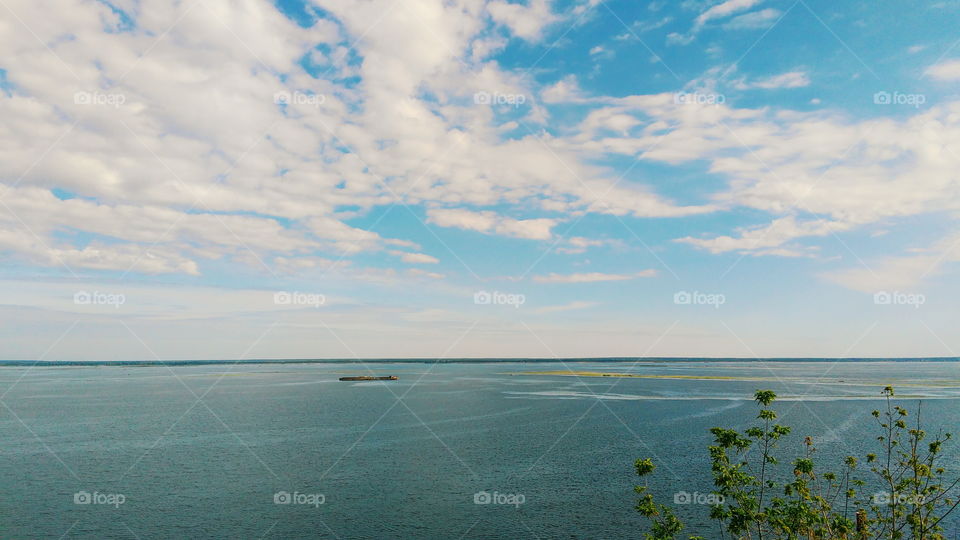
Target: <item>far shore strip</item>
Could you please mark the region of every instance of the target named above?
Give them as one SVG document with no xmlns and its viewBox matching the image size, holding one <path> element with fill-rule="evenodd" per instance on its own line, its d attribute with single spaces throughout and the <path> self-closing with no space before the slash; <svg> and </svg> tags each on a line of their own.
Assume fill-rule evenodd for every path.
<svg viewBox="0 0 960 540">
<path fill-rule="evenodd" d="M 578 371 L 567 370 L 555 370 L 551 371 L 539 371 L 513 372 L 509 375 L 563 376 L 572 377 L 606 377 L 652 379 L 710 380 L 743 381 L 776 382 L 809 382 L 809 378 L 787 377 L 753 377 L 706 375 L 639 374 L 612 372 Z M 890 381 L 894 386 L 919 387 L 960 387 L 960 381 L 954 380 L 932 380 L 924 384 L 920 384 L 901 381 Z M 852 381 L 846 384 L 861 386 L 867 386 L 881 383 L 869 381 Z M 832 384 L 845 381 L 839 380 L 817 380 L 818 384 Z"/>
<path fill-rule="evenodd" d="M 645 374 L 633 374 L 613 372 L 574 371 L 570 370 L 556 370 L 552 371 L 536 371 L 512 373 L 522 375 L 547 375 L 566 376 L 589 377 L 616 377 L 639 378 L 664 379 L 705 379 L 728 380 L 754 380 L 761 381 L 770 379 L 762 378 L 723 376 L 691 375 L 667 375 Z"/>
</svg>

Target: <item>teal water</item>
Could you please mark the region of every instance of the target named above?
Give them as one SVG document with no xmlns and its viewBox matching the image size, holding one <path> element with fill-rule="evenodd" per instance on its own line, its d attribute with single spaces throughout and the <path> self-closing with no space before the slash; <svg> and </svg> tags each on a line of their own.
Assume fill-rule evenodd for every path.
<svg viewBox="0 0 960 540">
<path fill-rule="evenodd" d="M 608 364 L 569 362 L 562 364 L 375 364 L 372 371 L 401 377 L 391 383 L 337 382 L 339 376 L 368 373 L 363 367 L 325 364 L 149 367 L 0 367 L 0 401 L 0 538 L 159 538 L 182 537 L 284 538 L 638 538 L 646 523 L 633 511 L 634 459 L 652 455 L 660 466 L 650 482 L 663 502 L 672 502 L 675 492 L 706 493 L 711 489 L 705 449 L 712 426 L 745 427 L 756 414 L 750 395 L 758 388 L 771 388 L 784 398 L 777 408 L 795 433 L 783 443 L 785 456 L 799 449 L 804 434 L 814 436 L 825 463 L 849 454 L 864 455 L 876 431 L 869 415 L 884 384 L 894 384 L 912 409 L 921 396 L 926 424 L 956 431 L 960 421 L 960 364 L 949 362 L 804 363 L 708 362 Z M 763 380 L 627 379 L 522 375 L 518 372 L 566 369 L 676 376 L 728 376 Z M 703 508 L 694 504 L 675 507 L 694 533 L 718 537 Z M 948 446 L 948 467 L 960 471 L 960 450 Z M 475 504 L 475 494 L 484 492 L 497 495 L 491 504 Z M 87 492 L 94 503 L 77 505 Z"/>
</svg>

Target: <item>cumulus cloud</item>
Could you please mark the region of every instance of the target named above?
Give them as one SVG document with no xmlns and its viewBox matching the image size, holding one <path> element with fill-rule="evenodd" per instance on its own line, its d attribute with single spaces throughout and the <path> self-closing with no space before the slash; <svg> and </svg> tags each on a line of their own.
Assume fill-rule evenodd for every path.
<svg viewBox="0 0 960 540">
<path fill-rule="evenodd" d="M 546 104 L 563 103 L 586 102 L 591 99 L 584 95 L 575 76 L 570 75 L 543 89 L 541 93 L 541 100 Z"/>
<path fill-rule="evenodd" d="M 135 23 L 124 26 L 117 11 L 102 3 L 68 0 L 51 14 L 34 3 L 20 0 L 7 3 L 23 22 L 0 35 L 0 46 L 11 53 L 4 65 L 7 91 L 0 98 L 0 170 L 15 181 L 4 187 L 0 228 L 10 232 L 3 249 L 38 264 L 59 265 L 61 260 L 80 268 L 199 274 L 209 262 L 227 259 L 254 266 L 283 260 L 286 271 L 297 268 L 291 259 L 320 256 L 332 259 L 405 245 L 408 239 L 388 238 L 346 224 L 342 208 L 357 216 L 377 206 L 396 204 L 518 205 L 543 212 L 595 212 L 620 215 L 681 215 L 702 210 L 678 207 L 643 185 L 615 186 L 615 173 L 588 163 L 592 156 L 534 132 L 506 139 L 493 109 L 468 99 L 478 91 L 535 95 L 528 82 L 485 58 L 505 42 L 488 30 L 487 14 L 524 39 L 535 39 L 557 17 L 548 2 L 494 3 L 486 13 L 478 3 L 418 2 L 393 11 L 387 0 L 359 4 L 330 0 L 318 2 L 328 16 L 309 28 L 300 27 L 268 3 L 256 2 L 155 5 L 128 13 Z M 531 239 L 549 239 L 555 219 L 493 219 L 484 232 Z M 90 245 L 75 245 L 60 233 L 68 229 L 97 237 Z M 422 29 L 429 39 L 410 39 L 411 29 Z M 438 101 L 423 98 L 427 89 Z M 376 19 L 376 32 L 365 32 Z M 305 72 L 301 59 L 314 68 Z"/>
<path fill-rule="evenodd" d="M 541 38 L 544 29 L 559 20 L 559 16 L 552 12 L 550 2 L 546 0 L 529 0 L 527 4 L 513 3 L 497 0 L 488 4 L 487 9 L 493 20 L 508 27 L 514 35 L 529 41 L 537 41 Z"/>
<path fill-rule="evenodd" d="M 131 12 L 136 24 L 126 28 L 115 11 L 102 3 L 68 0 L 53 13 L 25 0 L 6 2 L 26 25 L 11 25 L 0 36 L 6 81 L 0 104 L 0 171 L 9 181 L 0 188 L 0 249 L 34 264 L 82 269 L 199 275 L 213 263 L 267 264 L 289 273 L 318 267 L 365 252 L 392 253 L 408 264 L 436 264 L 407 238 L 392 238 L 348 224 L 349 219 L 390 204 L 421 205 L 432 224 L 521 239 L 548 240 L 559 222 L 589 213 L 646 218 L 679 218 L 744 207 L 771 217 L 739 230 L 704 231 L 678 240 L 713 253 L 808 255 L 814 251 L 798 242 L 905 216 L 960 210 L 960 103 L 947 101 L 901 116 L 858 120 L 825 111 L 810 113 L 778 108 L 750 109 L 729 104 L 678 103 L 674 93 L 591 97 L 570 75 L 545 88 L 487 58 L 507 43 L 491 20 L 523 39 L 538 40 L 558 16 L 549 2 L 479 4 L 424 0 L 391 11 L 391 1 L 318 0 L 328 17 L 304 29 L 266 2 L 207 2 L 197 5 L 160 4 Z M 644 165 L 703 166 L 716 189 L 677 203 L 660 194 L 642 166 L 628 174 L 603 164 L 625 157 Z M 494 108 L 472 100 L 477 91 L 536 96 L 542 119 L 556 106 L 584 105 L 584 114 L 557 120 L 556 130 L 532 131 L 526 119 L 503 119 Z M 750 12 L 760 0 L 729 0 L 706 9 L 694 21 L 693 34 L 719 20 L 735 25 L 772 16 L 767 10 Z M 803 70 L 740 82 L 751 89 L 797 88 L 811 83 Z M 960 79 L 959 61 L 948 60 L 926 70 L 929 77 L 946 81 Z M 580 254 L 597 241 L 570 239 L 557 249 Z M 410 39 L 413 29 L 423 30 L 424 39 Z M 364 33 L 376 19 L 376 32 Z M 303 70 L 301 59 L 317 69 Z"/>
<path fill-rule="evenodd" d="M 954 212 L 960 209 L 960 176 L 960 102 L 947 102 L 901 118 L 854 119 L 818 112 L 734 108 L 727 104 L 677 103 L 672 94 L 657 96 L 632 96 L 595 108 L 584 121 L 575 140 L 585 149 L 600 153 L 626 155 L 671 164 L 695 163 L 705 160 L 710 174 L 727 182 L 727 189 L 714 193 L 712 209 L 746 207 L 771 214 L 772 224 L 708 238 L 684 238 L 680 241 L 716 252 L 778 248 L 795 239 L 843 232 L 883 220 L 932 212 Z M 614 118 L 629 131 L 627 136 L 611 133 L 605 118 Z M 820 218 L 801 222 L 796 216 L 810 213 Z M 803 251 L 789 249 L 767 253 L 798 255 Z M 634 125 L 620 117 L 634 118 Z"/>
</svg>

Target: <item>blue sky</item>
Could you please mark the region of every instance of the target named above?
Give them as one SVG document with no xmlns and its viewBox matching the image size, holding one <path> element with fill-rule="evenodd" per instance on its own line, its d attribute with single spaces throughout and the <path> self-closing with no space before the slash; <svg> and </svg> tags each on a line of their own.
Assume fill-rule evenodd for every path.
<svg viewBox="0 0 960 540">
<path fill-rule="evenodd" d="M 76 2 L 50 14 L 29 2 L 13 2 L 0 58 L 0 288 L 0 358 L 92 359 L 346 357 L 819 356 L 955 356 L 960 194 L 960 2 L 849 3 L 760 0 L 657 2 L 599 1 L 364 1 L 205 2 L 197 6 L 128 1 Z"/>
</svg>

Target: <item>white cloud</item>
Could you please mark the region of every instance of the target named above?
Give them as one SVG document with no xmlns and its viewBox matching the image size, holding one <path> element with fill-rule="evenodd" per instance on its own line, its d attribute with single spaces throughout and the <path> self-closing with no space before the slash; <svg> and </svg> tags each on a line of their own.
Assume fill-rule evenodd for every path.
<svg viewBox="0 0 960 540">
<path fill-rule="evenodd" d="M 575 76 L 570 75 L 545 88 L 541 92 L 541 101 L 548 104 L 586 102 L 591 101 L 583 93 Z"/>
<path fill-rule="evenodd" d="M 691 43 L 696 36 L 693 34 L 684 34 L 673 32 L 667 35 L 667 43 L 672 44 L 685 45 Z"/>
<path fill-rule="evenodd" d="M 391 254 L 400 257 L 402 261 L 415 264 L 433 264 L 440 263 L 438 259 L 432 256 L 426 254 L 405 252 L 394 250 L 389 252 Z"/>
<path fill-rule="evenodd" d="M 821 237 L 849 229 L 851 225 L 821 220 L 815 221 L 797 221 L 794 216 L 777 219 L 767 226 L 740 229 L 738 236 L 719 236 L 706 239 L 687 237 L 676 239 L 677 242 L 693 245 L 716 254 L 731 251 L 746 252 L 761 255 L 800 256 L 804 254 L 803 249 L 780 249 L 783 245 L 798 238 L 809 237 Z"/>
<path fill-rule="evenodd" d="M 15 251 L 32 263 L 42 266 L 61 267 L 71 274 L 83 269 L 100 270 L 132 271 L 147 274 L 182 273 L 195 276 L 200 274 L 196 263 L 166 248 L 141 249 L 134 246 L 112 246 L 97 241 L 82 248 L 75 248 L 67 246 L 51 246 L 28 231 L 8 229 L 0 229 L 0 251 Z"/>
<path fill-rule="evenodd" d="M 53 14 L 23 0 L 8 5 L 38 33 L 39 41 L 18 24 L 0 36 L 13 95 L 0 97 L 0 173 L 20 183 L 1 187 L 0 249 L 41 266 L 196 275 L 209 263 L 269 264 L 287 273 L 317 269 L 342 256 L 393 249 L 408 264 L 432 264 L 436 260 L 405 241 L 349 226 L 341 207 L 358 216 L 376 206 L 401 203 L 426 206 L 432 224 L 537 241 L 551 239 L 559 218 L 518 219 L 476 208 L 503 206 L 509 214 L 578 216 L 586 212 L 642 217 L 682 217 L 742 206 L 771 214 L 771 222 L 734 232 L 694 235 L 678 241 L 718 253 L 733 251 L 794 256 L 813 253 L 795 241 L 845 231 L 895 217 L 960 210 L 956 172 L 960 167 L 960 103 L 945 102 L 903 117 L 859 120 L 833 114 L 675 103 L 673 94 L 588 97 L 571 76 L 539 92 L 541 105 L 574 103 L 591 105 L 579 123 L 548 132 L 524 133 L 519 124 L 503 124 L 492 110 L 471 102 L 472 93 L 490 89 L 538 96 L 532 82 L 485 59 L 505 42 L 489 34 L 482 5 L 424 1 L 391 12 L 388 2 L 353 3 L 337 0 L 319 2 L 340 24 L 324 21 L 304 30 L 265 4 L 246 0 L 230 10 L 225 3 L 209 2 L 188 12 L 185 6 L 165 5 L 141 12 L 132 31 L 107 34 L 102 22 L 117 17 L 106 5 L 69 0 Z M 684 206 L 659 196 L 640 174 L 617 184 L 620 172 L 597 164 L 612 155 L 670 164 L 702 163 L 723 188 L 704 203 Z M 533 39 L 555 16 L 546 1 L 514 6 L 500 2 L 497 17 L 520 37 Z M 306 55 L 337 73 L 358 78 L 356 88 L 305 74 L 296 62 Z M 744 84 L 756 88 L 791 88 L 811 84 L 807 73 L 797 70 Z M 733 1 L 714 6 L 697 17 L 696 28 L 752 8 L 757 2 Z M 272 97 L 279 91 L 325 96 L 322 107 L 300 102 L 279 107 Z M 74 103 L 76 92 L 124 96 L 120 107 Z M 944 80 L 960 78 L 960 60 L 930 67 L 929 76 Z M 364 36 L 348 59 L 346 47 L 381 15 L 376 31 Z M 557 249 L 577 254 L 597 244 L 571 240 Z M 428 25 L 430 39 L 408 40 L 411 25 Z M 77 194 L 69 201 L 52 196 L 52 187 Z M 66 232 L 94 235 L 90 242 L 74 242 Z M 822 222 L 795 218 L 808 213 L 824 216 Z M 521 136 L 503 137 L 504 129 L 521 130 Z M 164 39 L 155 39 L 182 16 Z M 69 71 L 42 43 L 67 62 Z"/>
<path fill-rule="evenodd" d="M 767 28 L 771 26 L 780 18 L 782 14 L 779 10 L 771 8 L 768 8 L 737 16 L 724 24 L 724 28 L 736 30 L 761 29 Z"/>
<path fill-rule="evenodd" d="M 500 36 L 488 36 L 474 40 L 471 47 L 471 57 L 474 62 L 480 62 L 507 46 L 508 42 L 507 38 Z"/>
<path fill-rule="evenodd" d="M 612 274 L 596 272 L 590 273 L 561 274 L 553 273 L 541 276 L 534 276 L 533 281 L 540 283 L 587 283 L 613 281 L 622 281 L 643 278 L 655 277 L 657 274 L 656 270 L 650 269 L 631 274 Z"/>
<path fill-rule="evenodd" d="M 593 239 L 581 237 L 571 237 L 566 239 L 565 245 L 556 248 L 555 252 L 567 254 L 580 254 L 585 252 L 592 247 L 599 247 L 611 245 L 614 246 L 621 246 L 622 242 L 616 240 L 598 239 Z"/>
<path fill-rule="evenodd" d="M 488 12 L 493 20 L 508 27 L 514 35 L 529 41 L 540 41 L 544 29 L 560 19 L 552 12 L 550 3 L 546 0 L 529 0 L 527 5 L 496 0 L 487 5 Z"/>
<path fill-rule="evenodd" d="M 960 80 L 960 60 L 948 60 L 932 66 L 925 71 L 925 74 L 938 80 L 947 81 L 953 81 Z"/>
<path fill-rule="evenodd" d="M 769 251 L 797 238 L 841 232 L 892 218 L 936 212 L 960 212 L 960 191 L 956 173 L 960 166 L 960 102 L 950 102 L 919 110 L 909 117 L 856 120 L 831 112 L 733 108 L 726 104 L 675 103 L 671 93 L 658 96 L 630 96 L 593 109 L 573 139 L 586 151 L 633 156 L 674 165 L 704 161 L 711 176 L 726 182 L 727 188 L 711 196 L 715 208 L 747 207 L 769 213 L 774 221 L 768 235 L 762 226 L 733 235 L 721 235 L 714 238 L 683 238 L 684 242 L 717 252 L 739 250 L 798 255 L 806 250 Z M 612 132 L 603 121 L 593 125 L 594 119 L 623 117 L 630 116 L 640 123 L 629 127 L 627 135 Z M 793 217 L 807 213 L 823 218 L 803 223 Z"/>
<path fill-rule="evenodd" d="M 431 209 L 427 211 L 428 222 L 444 227 L 451 227 L 491 234 L 496 234 L 523 239 L 544 240 L 551 238 L 551 229 L 557 224 L 557 220 L 544 218 L 519 220 L 499 215 L 491 211 L 473 211 L 465 209 Z"/>
<path fill-rule="evenodd" d="M 960 210 L 960 103 L 944 99 L 918 110 L 888 109 L 863 120 L 828 109 L 810 113 L 774 106 L 756 109 L 675 103 L 673 93 L 616 97 L 588 95 L 571 76 L 544 90 L 534 78 L 490 59 L 514 37 L 536 42 L 562 17 L 547 0 L 514 5 L 495 1 L 488 16 L 482 2 L 426 0 L 394 6 L 394 0 L 316 0 L 326 17 L 308 30 L 285 18 L 270 2 L 206 0 L 202 3 L 128 3 L 137 25 L 119 32 L 117 15 L 102 2 L 62 0 L 55 11 L 25 0 L 3 2 L 25 24 L 7 24 L 0 36 L 9 91 L 0 94 L 0 202 L 0 252 L 14 264 L 70 268 L 83 275 L 131 270 L 135 274 L 182 274 L 188 283 L 209 268 L 212 281 L 224 270 L 262 273 L 261 261 L 289 280 L 346 269 L 344 282 L 449 289 L 443 274 L 415 268 L 360 268 L 350 257 L 375 251 L 411 264 L 436 263 L 407 238 L 391 238 L 349 225 L 375 208 L 400 203 L 426 209 L 434 223 L 508 237 L 549 240 L 558 223 L 592 213 L 643 218 L 679 218 L 723 210 L 770 217 L 740 230 L 701 230 L 679 241 L 712 252 L 795 256 L 816 254 L 813 239 L 879 226 L 894 228 L 897 218 L 920 215 L 955 216 Z M 362 335 L 384 332 L 382 350 L 361 342 L 359 355 L 390 352 L 394 336 L 421 336 L 397 321 L 440 320 L 464 328 L 474 321 L 433 310 L 367 306 L 330 320 Z M 233 340 L 252 334 L 243 324 L 244 294 L 183 289 L 195 299 L 153 292 L 170 317 L 231 318 Z M 956 257 L 938 247 L 868 262 L 883 284 L 906 286 L 944 269 Z M 759 2 L 720 2 L 699 16 L 688 39 L 707 26 L 746 27 L 770 23 L 774 10 L 751 11 Z M 471 101 L 479 90 L 530 95 L 535 111 L 519 120 Z M 274 342 L 277 355 L 311 341 L 322 327 L 307 309 L 296 322 L 306 333 Z M 694 191 L 674 188 L 667 164 L 695 171 L 704 179 Z M 547 282 L 582 282 L 637 277 L 633 274 L 540 275 Z M 202 324 L 195 342 L 167 339 L 189 357 L 216 332 Z M 960 77 L 956 59 L 929 68 L 929 77 L 952 82 Z M 74 316 L 67 308 L 19 304 L 3 320 L 13 323 L 31 309 Z M 558 244 L 557 252 L 582 253 L 602 241 L 576 237 Z M 450 345 L 442 331 L 411 346 L 428 355 Z M 856 268 L 831 275 L 851 288 L 870 280 Z M 123 99 L 119 107 L 75 102 L 75 94 Z M 810 82 L 799 78 L 750 82 L 758 88 L 798 86 Z M 314 99 L 280 106 L 273 99 L 277 92 Z M 329 72 L 316 79 L 299 67 L 300 58 Z M 583 115 L 550 114 L 567 103 L 581 106 Z M 675 203 L 656 192 L 658 182 L 683 199 Z M 618 184 L 622 171 L 606 163 L 638 163 Z M 77 195 L 68 201 L 51 195 L 54 187 Z M 503 342 L 483 336 L 474 351 Z M 578 3 L 575 14 L 597 5 L 593 1 Z M 109 330 L 87 348 L 97 352 Z M 719 220 L 689 220 L 712 228 Z M 631 340 L 616 351 L 636 349 Z M 559 119 L 548 127 L 534 120 Z"/>
<path fill-rule="evenodd" d="M 15 214 L 0 216 L 0 227 L 14 237 L 32 229 L 40 240 L 7 239 L 4 248 L 40 265 L 59 265 L 58 257 L 79 268 L 124 270 L 136 261 L 135 272 L 198 274 L 208 262 L 228 259 L 245 265 L 282 260 L 285 269 L 295 271 L 294 258 L 319 255 L 333 259 L 406 243 L 347 225 L 343 206 L 355 217 L 376 206 L 396 203 L 477 206 L 502 205 L 570 213 L 589 211 L 620 215 L 686 215 L 710 209 L 677 207 L 639 182 L 614 186 L 616 173 L 589 163 L 592 157 L 564 140 L 533 133 L 506 139 L 491 107 L 476 106 L 469 98 L 478 90 L 535 95 L 525 79 L 483 59 L 505 42 L 490 35 L 480 3 L 451 4 L 428 0 L 393 10 L 388 0 L 359 4 L 337 0 L 318 1 L 330 17 L 305 30 L 262 1 L 206 2 L 196 9 L 174 4 L 133 12 L 137 24 L 128 31 L 107 34 L 102 23 L 117 16 L 104 4 L 68 0 L 54 13 L 47 13 L 35 3 L 19 0 L 7 3 L 37 34 L 36 38 L 19 24 L 0 36 L 0 46 L 11 53 L 4 65 L 14 95 L 0 97 L 0 173 L 20 183 L 4 188 L 2 198 Z M 494 17 L 530 38 L 555 18 L 546 1 L 523 5 L 493 4 Z M 554 219 L 503 220 L 495 223 L 489 232 L 524 238 L 549 238 Z M 110 245 L 72 246 L 56 233 L 67 228 L 110 238 Z M 123 99 L 119 107 L 75 102 L 75 94 Z M 308 76 L 297 63 L 303 56 L 330 73 L 328 79 Z M 77 198 L 64 201 L 50 195 L 52 187 L 75 193 Z M 429 39 L 409 40 L 410 29 L 424 26 Z M 278 91 L 295 99 L 282 108 L 274 100 Z M 336 81 L 347 76 L 362 81 L 353 88 Z M 426 89 L 438 102 L 422 99 Z M 377 31 L 364 33 L 375 19 Z"/>
<path fill-rule="evenodd" d="M 688 44 L 697 36 L 708 23 L 714 20 L 725 18 L 735 13 L 747 10 L 762 2 L 764 0 L 727 0 L 723 2 L 712 6 L 695 18 L 694 23 L 690 31 L 686 34 L 672 33 L 668 35 L 668 43 L 681 44 Z"/>
<path fill-rule="evenodd" d="M 639 20 L 633 23 L 632 27 L 635 28 L 637 33 L 642 33 L 658 29 L 672 22 L 673 17 L 669 16 L 665 16 L 655 21 L 645 21 Z M 625 34 L 616 36 L 615 39 L 623 40 L 636 39 L 636 35 L 629 32 Z"/>
<path fill-rule="evenodd" d="M 761 0 L 727 0 L 711 7 L 699 15 L 695 20 L 695 28 L 701 27 L 712 20 L 726 17 L 740 11 L 749 9 L 763 1 Z"/>
<path fill-rule="evenodd" d="M 796 88 L 809 86 L 811 82 L 806 72 L 800 71 L 789 72 L 749 82 L 743 81 L 739 81 L 734 85 L 740 89 L 749 89 L 753 88 L 766 89 Z"/>
</svg>

